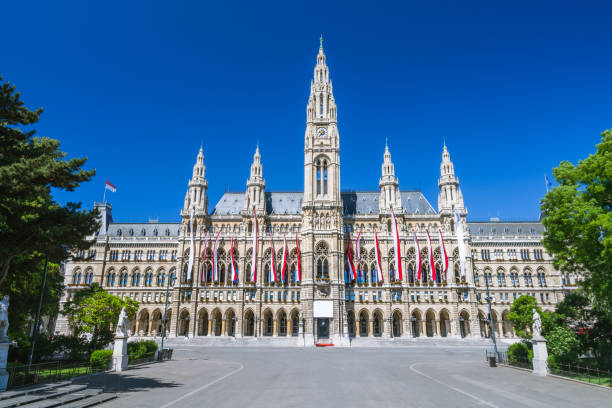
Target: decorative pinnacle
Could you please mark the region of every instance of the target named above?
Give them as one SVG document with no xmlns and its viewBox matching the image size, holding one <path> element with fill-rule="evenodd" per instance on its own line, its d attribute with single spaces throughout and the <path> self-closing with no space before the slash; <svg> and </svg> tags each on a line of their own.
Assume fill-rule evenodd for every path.
<svg viewBox="0 0 612 408">
<path fill-rule="evenodd" d="M 320 39 L 320 48 L 323 48 L 323 36 L 321 32 Z"/>
<path fill-rule="evenodd" d="M 388 148 L 388 138 L 386 135 L 385 140 L 385 146 L 387 150 Z"/>
</svg>

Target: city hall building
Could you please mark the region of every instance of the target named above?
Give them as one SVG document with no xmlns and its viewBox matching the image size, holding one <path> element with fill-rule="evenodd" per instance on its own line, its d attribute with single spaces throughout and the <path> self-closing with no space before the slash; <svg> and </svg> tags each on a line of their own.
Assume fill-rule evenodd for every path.
<svg viewBox="0 0 612 408">
<path fill-rule="evenodd" d="M 342 191 L 340 175 L 340 131 L 337 120 L 337 107 L 322 43 L 317 58 L 306 111 L 303 193 L 267 191 L 260 151 L 256 149 L 245 191 L 225 193 L 213 208 L 209 206 L 204 152 L 200 147 L 186 193 L 179 223 L 113 223 L 110 203 L 95 203 L 101 214 L 101 227 L 89 251 L 77 254 L 65 265 L 65 291 L 62 304 L 90 283 L 97 283 L 114 295 L 138 300 L 139 308 L 129 325 L 130 336 L 160 336 L 164 327 L 163 318 L 165 312 L 167 336 L 217 336 L 260 339 L 270 337 L 272 342 L 311 345 L 318 343 L 346 344 L 366 338 L 458 337 L 490 337 L 491 326 L 498 337 L 514 337 L 508 316 L 511 304 L 519 295 L 532 295 L 544 310 L 551 310 L 576 283 L 573 277 L 560 275 L 541 243 L 544 227 L 538 222 L 466 221 L 468 213 L 447 146 L 442 148 L 436 210 L 419 190 L 400 190 L 388 146 L 382 154 L 381 174 L 363 175 L 379 179 L 377 191 Z M 400 281 L 397 269 L 391 207 L 396 215 L 403 275 Z M 458 240 L 461 228 L 465 253 L 465 276 L 461 275 Z M 358 280 L 347 279 L 350 266 L 349 255 L 361 275 Z M 70 332 L 67 320 L 60 315 L 55 329 L 59 332 Z M 377 279 L 376 237 L 378 244 L 383 280 Z M 487 283 L 492 303 L 492 325 L 488 322 Z M 286 281 L 279 281 L 286 244 Z M 433 263 L 429 255 L 427 231 L 432 238 Z M 271 268 L 273 255 L 277 276 L 271 280 Z M 432 280 L 430 264 L 434 263 L 438 279 Z M 232 277 L 232 261 L 239 276 L 236 282 Z M 445 249 L 439 246 L 439 229 L 443 236 Z M 360 246 L 356 254 L 355 239 L 360 232 Z M 448 256 L 448 268 L 444 270 L 444 249 Z M 419 281 L 417 271 L 420 258 L 422 275 Z M 216 280 L 211 272 L 216 259 Z"/>
</svg>

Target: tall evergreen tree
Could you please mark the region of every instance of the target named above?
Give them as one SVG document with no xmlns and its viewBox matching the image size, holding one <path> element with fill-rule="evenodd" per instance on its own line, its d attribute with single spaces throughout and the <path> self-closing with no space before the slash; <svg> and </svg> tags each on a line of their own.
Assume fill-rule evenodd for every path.
<svg viewBox="0 0 612 408">
<path fill-rule="evenodd" d="M 0 87 L 0 285 L 4 282 L 9 274 L 16 272 L 14 267 L 19 258 L 37 253 L 47 255 L 50 261 L 58 263 L 68 258 L 71 251 L 84 250 L 91 244 L 85 239 L 94 233 L 99 227 L 97 211 L 82 210 L 80 203 L 69 202 L 62 206 L 54 200 L 51 193 L 52 188 L 73 191 L 81 183 L 90 180 L 96 172 L 82 169 L 87 158 L 65 159 L 66 154 L 59 149 L 60 141 L 45 137 L 35 137 L 35 130 L 28 128 L 37 123 L 42 112 L 42 108 L 33 111 L 27 108 L 12 84 L 5 82 Z"/>
</svg>

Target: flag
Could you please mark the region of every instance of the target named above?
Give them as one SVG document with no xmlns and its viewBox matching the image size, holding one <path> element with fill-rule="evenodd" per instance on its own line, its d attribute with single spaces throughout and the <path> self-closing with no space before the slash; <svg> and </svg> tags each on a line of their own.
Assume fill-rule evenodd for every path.
<svg viewBox="0 0 612 408">
<path fill-rule="evenodd" d="M 431 243 L 430 235 L 428 230 L 426 230 L 427 234 L 428 248 L 429 263 L 430 265 L 431 275 L 432 281 L 436 281 L 437 279 L 435 266 L 432 248 Z"/>
<path fill-rule="evenodd" d="M 448 267 L 448 258 L 443 238 L 441 229 L 439 229 L 439 239 L 441 251 L 443 267 L 444 280 L 446 280 L 446 274 Z"/>
<path fill-rule="evenodd" d="M 376 275 L 376 281 L 379 282 L 383 282 L 384 280 L 383 276 L 381 263 L 380 258 L 380 253 L 378 240 L 377 236 L 377 232 L 375 230 L 375 246 L 376 264 L 377 268 Z"/>
<path fill-rule="evenodd" d="M 195 248 L 194 235 L 194 228 L 193 223 L 195 212 L 195 208 L 191 206 L 190 213 L 190 246 L 189 259 L 187 275 L 187 281 L 191 280 L 194 261 Z"/>
<path fill-rule="evenodd" d="M 417 266 L 417 280 L 421 280 L 421 257 L 420 250 L 416 234 L 416 232 L 413 228 L 414 239 L 415 249 L 415 255 L 417 263 L 416 268 Z"/>
<path fill-rule="evenodd" d="M 203 248 L 202 257 L 202 263 L 203 267 L 201 277 L 201 282 L 203 282 L 207 279 L 206 272 L 206 262 L 205 264 L 206 258 L 206 249 L 207 251 L 208 241 L 209 231 L 207 230 L 205 235 Z"/>
<path fill-rule="evenodd" d="M 356 280 L 357 278 L 357 273 L 353 262 L 352 255 L 351 244 L 350 233 L 347 229 L 348 239 L 348 246 L 347 253 L 349 268 L 350 272 L 352 276 L 352 280 Z"/>
<path fill-rule="evenodd" d="M 252 249 L 252 259 L 251 266 L 250 281 L 255 283 L 257 278 L 257 236 L 258 232 L 256 212 L 255 211 L 255 207 L 253 207 L 254 223 Z"/>
<path fill-rule="evenodd" d="M 296 239 L 297 259 L 297 275 L 294 279 L 295 281 L 300 282 L 301 282 L 301 267 L 300 252 L 298 239 L 297 232 L 296 233 Z"/>
<path fill-rule="evenodd" d="M 212 282 L 216 281 L 219 277 L 218 275 L 217 260 L 218 240 L 221 229 L 219 229 L 218 233 L 215 240 L 213 248 L 213 271 Z"/>
<path fill-rule="evenodd" d="M 365 281 L 361 268 L 360 247 L 360 241 L 361 231 L 360 229 L 356 242 L 356 248 L 357 262 L 358 282 L 360 281 L 360 282 L 364 283 Z"/>
<path fill-rule="evenodd" d="M 272 239 L 272 237 L 270 237 L 271 252 L 270 263 L 270 271 L 269 282 L 271 283 L 276 281 L 276 276 L 275 255 L 275 251 Z"/>
<path fill-rule="evenodd" d="M 466 273 L 465 266 L 466 249 L 465 248 L 463 236 L 463 226 L 461 221 L 461 217 L 458 210 L 455 207 L 454 211 L 455 217 L 456 237 L 458 245 L 460 265 L 461 276 L 465 282 Z"/>
<path fill-rule="evenodd" d="M 117 190 L 116 187 L 107 180 L 106 179 L 105 188 L 106 189 L 114 193 Z"/>
<path fill-rule="evenodd" d="M 402 281 L 403 279 L 400 248 L 399 233 L 396 218 L 392 206 L 390 206 L 392 214 L 393 220 L 393 227 L 395 235 L 394 243 L 394 247 L 396 268 L 397 272 L 395 276 L 396 280 Z"/>
<path fill-rule="evenodd" d="M 234 238 L 232 235 L 231 246 L 231 264 L 232 278 L 232 282 L 238 283 L 238 273 L 234 259 L 234 250 L 233 252 L 234 244 Z"/>
<path fill-rule="evenodd" d="M 287 259 L 287 249 L 286 238 L 285 236 L 283 237 L 284 243 L 283 248 L 283 252 L 281 264 L 281 283 L 285 283 L 286 279 Z"/>
<path fill-rule="evenodd" d="M 545 183 L 546 187 L 546 188 L 547 193 L 552 186 L 552 184 L 548 178 L 546 174 L 544 174 Z"/>
</svg>

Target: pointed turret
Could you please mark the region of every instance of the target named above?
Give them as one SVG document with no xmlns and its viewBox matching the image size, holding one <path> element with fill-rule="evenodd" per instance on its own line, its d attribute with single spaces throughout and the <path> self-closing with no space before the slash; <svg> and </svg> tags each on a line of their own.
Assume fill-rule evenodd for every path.
<svg viewBox="0 0 612 408">
<path fill-rule="evenodd" d="M 323 47 L 323 39 L 321 35 L 320 46 L 317 56 L 317 62 L 314 69 L 314 77 L 311 83 L 311 89 L 307 111 L 307 122 L 332 122 L 337 120 L 337 110 L 333 94 L 331 81 L 329 75 L 329 70 L 326 64 L 326 56 Z"/>
<path fill-rule="evenodd" d="M 251 166 L 250 178 L 247 181 L 247 191 L 245 198 L 244 211 L 247 213 L 252 212 L 252 208 L 255 207 L 257 214 L 265 214 L 265 182 L 263 175 L 261 160 L 261 156 L 259 152 L 259 146 L 257 146 L 255 153 L 253 157 L 253 162 Z"/>
<path fill-rule="evenodd" d="M 394 165 L 391 159 L 391 155 L 387 144 L 386 143 L 382 169 L 382 176 L 379 182 L 380 191 L 379 204 L 379 209 L 380 213 L 386 213 L 390 212 L 390 206 L 393 206 L 395 212 L 401 212 L 401 196 L 399 190 L 399 182 L 394 173 Z"/>
<path fill-rule="evenodd" d="M 453 208 L 457 208 L 462 215 L 466 215 L 462 193 L 459 184 L 459 179 L 455 176 L 454 167 L 449 154 L 446 144 L 444 144 L 440 169 L 441 175 L 438 184 L 440 190 L 438 200 L 438 210 L 441 215 L 453 217 Z"/>
<path fill-rule="evenodd" d="M 208 203 L 207 190 L 208 184 L 206 178 L 206 168 L 204 164 L 204 158 L 203 149 L 201 146 L 200 148 L 193 168 L 192 177 L 188 184 L 188 190 L 185 198 L 183 211 L 184 210 L 187 214 L 192 206 L 198 215 L 207 215 L 208 211 Z"/>
</svg>

